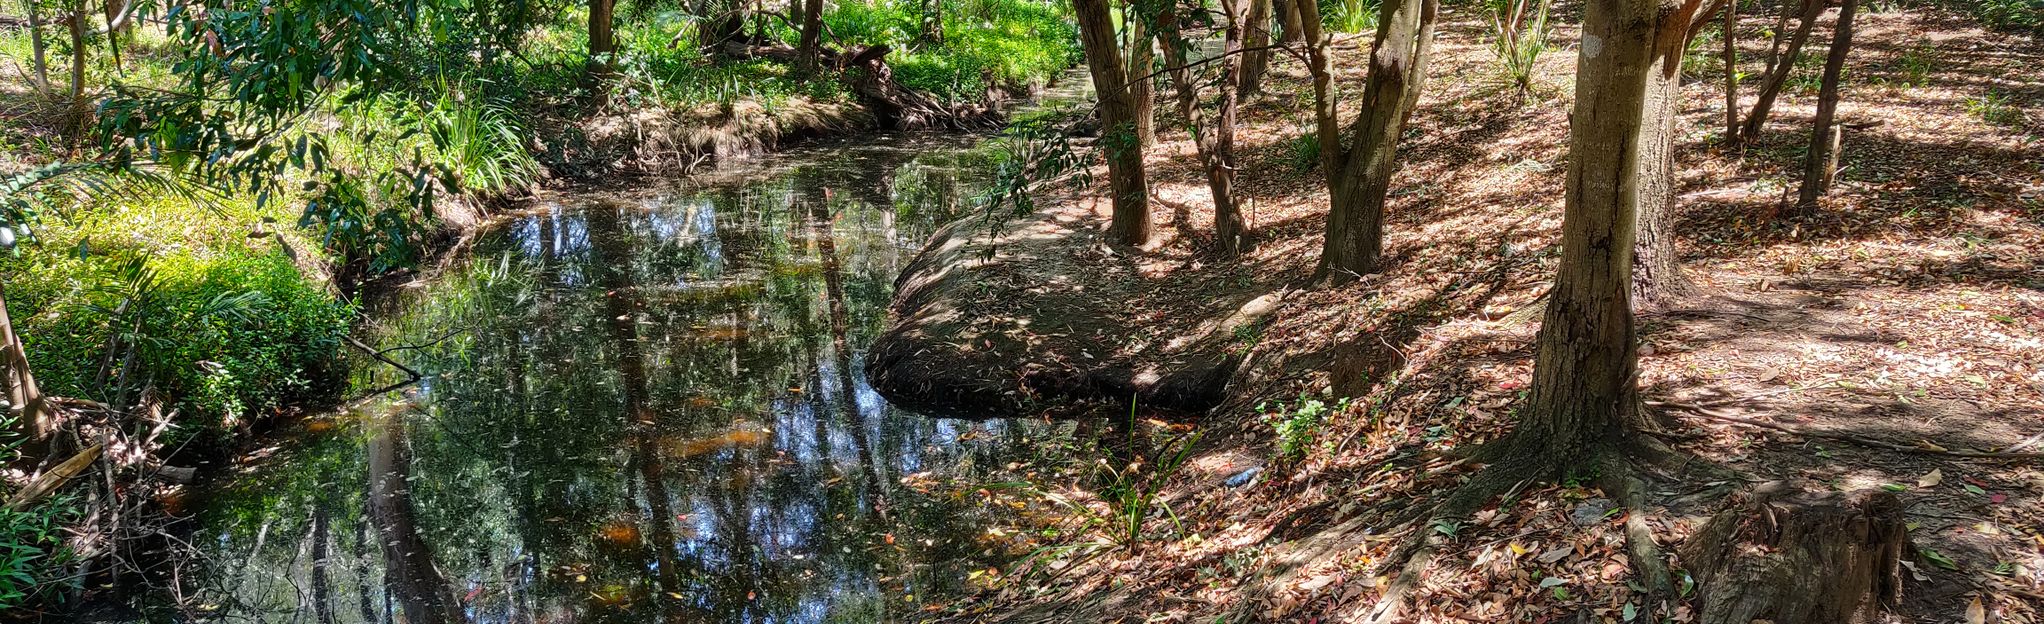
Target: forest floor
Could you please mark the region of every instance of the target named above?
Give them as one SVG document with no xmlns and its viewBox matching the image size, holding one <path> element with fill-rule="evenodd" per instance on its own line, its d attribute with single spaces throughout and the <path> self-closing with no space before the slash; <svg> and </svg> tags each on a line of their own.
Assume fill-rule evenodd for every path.
<svg viewBox="0 0 2044 624">
<path fill-rule="evenodd" d="M 1295 139 L 1310 128 L 1310 94 L 1302 65 L 1280 55 L 1262 96 L 1243 110 L 1238 183 L 1262 243 L 1238 263 L 1211 256 L 1208 194 L 1191 140 L 1170 121 L 1148 160 L 1161 221 L 1156 242 L 1141 254 L 1116 253 L 1100 242 L 1108 207 L 1098 187 L 1060 198 L 1012 231 L 1032 242 L 1026 258 L 1006 260 L 1016 278 L 991 284 L 969 308 L 1027 334 L 1031 302 L 1083 293 L 1108 320 L 1086 329 L 1087 359 L 1142 352 L 1271 292 L 1283 297 L 1270 319 L 1234 332 L 1251 354 L 1223 404 L 1206 418 L 1200 451 L 1160 494 L 1181 524 L 1153 520 L 1149 542 L 1069 549 L 1100 534 L 1088 518 L 1063 514 L 1062 537 L 1011 546 L 1034 557 L 988 578 L 984 593 L 932 609 L 932 616 L 967 621 L 1358 621 L 1378 602 L 1392 550 L 1422 530 L 1443 534 L 1446 543 L 1407 602 L 1409 621 L 1632 621 L 1637 609 L 1621 518 L 1602 491 L 1574 483 L 1533 487 L 1455 527 L 1424 526 L 1425 512 L 1471 470 L 1452 455 L 1501 434 L 1530 377 L 1537 319 L 1512 312 L 1537 306 L 1556 265 L 1576 31 L 1564 25 L 1539 63 L 1535 90 L 1523 99 L 1499 77 L 1480 15 L 1446 9 L 1430 77 L 1408 133 L 1389 209 L 1384 270 L 1343 287 L 1311 286 L 1327 195 Z M 2044 451 L 2044 130 L 2044 45 L 1935 11 L 1913 8 L 1861 16 L 1840 115 L 1846 126 L 1841 180 L 1814 218 L 1768 221 L 1765 215 L 1795 184 L 1814 106 L 1816 79 L 1792 79 L 1764 136 L 1741 156 L 1721 149 L 1724 107 L 1714 40 L 1696 44 L 1678 128 L 1678 237 L 1695 295 L 1642 317 L 1640 382 L 1650 407 L 1678 421 L 1677 448 L 1758 482 L 1785 478 L 1841 491 L 1885 487 L 1903 499 L 1914 547 L 1898 617 L 1907 621 L 1965 621 L 1976 601 L 1988 622 L 2044 622 L 2044 475 L 2037 460 L 1970 459 L 1939 451 Z M 1334 65 L 1344 94 L 1359 94 L 1368 37 L 1339 35 Z M 1689 507 L 1649 513 L 1657 539 L 1672 550 L 1704 518 Z M 1772 16 L 1750 16 L 1740 25 L 1748 73 L 1755 74 Z M 1289 437 L 1272 432 L 1273 420 L 1302 422 Z M 1278 454 L 1286 441 L 1307 449 L 1297 460 Z"/>
</svg>

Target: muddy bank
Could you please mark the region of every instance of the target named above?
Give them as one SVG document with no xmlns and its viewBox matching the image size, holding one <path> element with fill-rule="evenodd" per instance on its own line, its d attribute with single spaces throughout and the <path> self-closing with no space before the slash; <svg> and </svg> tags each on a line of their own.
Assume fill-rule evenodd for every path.
<svg viewBox="0 0 2044 624">
<path fill-rule="evenodd" d="M 1246 361 L 1255 357 L 1255 337 L 1282 300 L 1283 291 L 1264 292 L 1213 284 L 1176 293 L 1189 299 L 1158 300 L 1159 280 L 1149 278 L 1135 260 L 1109 252 L 1087 208 L 1067 203 L 1006 224 L 994 225 L 983 215 L 970 215 L 941 228 L 898 276 L 886 331 L 873 342 L 865 369 L 873 387 L 894 404 L 937 415 L 966 417 L 1065 416 L 1126 413 L 1132 400 L 1141 410 L 1197 415 L 1225 402 Z"/>
</svg>

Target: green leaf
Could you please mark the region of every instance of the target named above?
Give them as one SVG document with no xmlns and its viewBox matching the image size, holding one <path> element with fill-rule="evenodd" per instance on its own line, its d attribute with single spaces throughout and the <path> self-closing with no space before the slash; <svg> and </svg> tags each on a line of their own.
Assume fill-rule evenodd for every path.
<svg viewBox="0 0 2044 624">
<path fill-rule="evenodd" d="M 1923 548 L 1918 551 L 1926 561 L 1936 566 L 1951 570 L 1958 570 L 1959 568 L 1955 561 L 1935 550 L 1927 548 Z"/>
</svg>

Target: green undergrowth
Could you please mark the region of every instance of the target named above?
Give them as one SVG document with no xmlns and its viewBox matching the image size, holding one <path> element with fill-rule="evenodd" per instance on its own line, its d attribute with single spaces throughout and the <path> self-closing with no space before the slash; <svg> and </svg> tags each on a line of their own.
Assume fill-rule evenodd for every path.
<svg viewBox="0 0 2044 624">
<path fill-rule="evenodd" d="M 6 296 L 38 380 L 48 394 L 132 406 L 146 388 L 168 398 L 177 415 L 171 441 L 218 436 L 238 425 L 325 393 L 334 370 L 331 362 L 353 317 L 353 306 L 339 300 L 320 277 L 322 260 L 316 242 L 300 230 L 263 226 L 266 236 L 250 236 L 261 221 L 289 215 L 278 204 L 264 210 L 249 202 L 227 202 L 210 207 L 169 199 L 117 202 L 44 218 L 35 243 L 0 263 L 0 272 L 8 276 Z"/>
</svg>

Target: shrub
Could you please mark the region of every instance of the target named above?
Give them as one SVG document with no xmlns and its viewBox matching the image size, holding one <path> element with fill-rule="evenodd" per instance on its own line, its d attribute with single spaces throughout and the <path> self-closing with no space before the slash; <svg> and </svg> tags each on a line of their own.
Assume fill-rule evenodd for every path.
<svg viewBox="0 0 2044 624">
<path fill-rule="evenodd" d="M 1377 25 L 1382 0 L 1318 0 L 1323 24 L 1328 28 L 1337 32 L 1356 33 L 1374 31 Z"/>
<path fill-rule="evenodd" d="M 1523 95 L 1531 90 L 1534 67 L 1540 54 L 1545 51 L 1551 28 L 1548 21 L 1550 0 L 1486 0 L 1492 19 L 1491 25 L 1494 37 L 1493 50 L 1502 73 Z"/>
<path fill-rule="evenodd" d="M 329 380 L 330 364 L 354 311 L 299 267 L 314 262 L 312 245 L 299 234 L 248 238 L 249 226 L 269 215 L 247 203 L 207 210 L 172 201 L 107 205 L 46 222 L 42 245 L 29 247 L 0 267 L 15 278 L 7 294 L 33 366 L 47 392 L 111 402 L 150 386 L 176 400 L 185 434 L 215 429 L 313 395 Z"/>
</svg>

